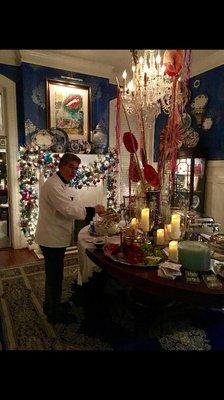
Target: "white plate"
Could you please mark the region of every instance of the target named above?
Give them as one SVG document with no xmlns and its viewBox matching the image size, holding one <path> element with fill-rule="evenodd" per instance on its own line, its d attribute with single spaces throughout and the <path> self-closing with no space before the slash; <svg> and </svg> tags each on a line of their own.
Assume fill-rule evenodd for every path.
<svg viewBox="0 0 224 400">
<path fill-rule="evenodd" d="M 94 241 L 94 239 L 86 239 L 84 240 L 88 243 L 93 243 Z"/>
<path fill-rule="evenodd" d="M 206 94 L 202 94 L 197 96 L 196 96 L 192 102 L 191 104 L 191 108 L 196 111 L 199 110 L 204 109 L 208 102 L 208 96 Z"/>
<path fill-rule="evenodd" d="M 33 146 L 37 146 L 41 148 L 39 149 L 45 150 L 49 150 L 53 143 L 53 137 L 52 133 L 48 130 L 41 129 L 43 130 L 38 130 L 36 131 L 32 134 L 31 143 Z"/>
</svg>

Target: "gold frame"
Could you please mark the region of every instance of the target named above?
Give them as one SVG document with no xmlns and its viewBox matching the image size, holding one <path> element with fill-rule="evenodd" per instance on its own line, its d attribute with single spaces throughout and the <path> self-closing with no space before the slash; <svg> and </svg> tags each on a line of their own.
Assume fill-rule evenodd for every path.
<svg viewBox="0 0 224 400">
<path fill-rule="evenodd" d="M 68 135 L 69 141 L 74 140 L 78 140 L 89 141 L 90 137 L 91 117 L 91 111 L 90 107 L 91 103 L 91 89 L 89 86 L 57 80 L 48 79 L 46 82 L 47 127 L 47 129 L 56 128 L 63 129 Z"/>
</svg>

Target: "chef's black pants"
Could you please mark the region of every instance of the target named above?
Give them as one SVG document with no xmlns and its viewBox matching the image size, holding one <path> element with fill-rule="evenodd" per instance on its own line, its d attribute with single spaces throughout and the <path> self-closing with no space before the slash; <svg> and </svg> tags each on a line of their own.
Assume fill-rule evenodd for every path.
<svg viewBox="0 0 224 400">
<path fill-rule="evenodd" d="M 44 257 L 45 263 L 45 298 L 43 304 L 43 309 L 45 314 L 49 315 L 53 315 L 57 313 L 61 301 L 62 289 L 63 278 L 64 260 L 64 255 L 67 247 L 59 248 L 54 248 L 50 247 L 40 246 Z"/>
</svg>

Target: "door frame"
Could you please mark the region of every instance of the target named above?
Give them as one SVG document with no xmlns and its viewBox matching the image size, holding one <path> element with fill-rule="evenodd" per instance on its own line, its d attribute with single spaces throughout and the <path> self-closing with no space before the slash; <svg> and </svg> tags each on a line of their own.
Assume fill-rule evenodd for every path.
<svg viewBox="0 0 224 400">
<path fill-rule="evenodd" d="M 19 177 L 18 166 L 18 157 L 19 153 L 18 134 L 17 116 L 16 103 L 16 86 L 15 82 L 0 74 L 0 85 L 3 89 L 4 93 L 4 107 L 5 129 L 5 133 L 7 138 L 7 142 L 8 182 L 9 208 L 9 220 L 10 225 L 9 227 L 11 243 L 11 247 L 15 249 L 24 248 L 27 246 L 24 236 L 21 231 L 19 224 L 20 220 L 20 198 L 18 178 Z"/>
</svg>

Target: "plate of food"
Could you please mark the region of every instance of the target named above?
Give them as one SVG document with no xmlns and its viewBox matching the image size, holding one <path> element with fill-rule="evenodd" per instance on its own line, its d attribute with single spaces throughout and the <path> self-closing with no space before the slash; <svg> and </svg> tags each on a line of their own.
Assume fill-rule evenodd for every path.
<svg viewBox="0 0 224 400">
<path fill-rule="evenodd" d="M 149 244 L 144 244 L 140 245 L 136 243 L 126 246 L 117 244 L 107 243 L 104 247 L 104 254 L 108 257 L 120 264 L 133 267 L 142 268 L 155 267 L 157 268 L 161 262 L 165 260 L 166 256 L 163 253 L 160 248 L 156 248 Z"/>
</svg>

